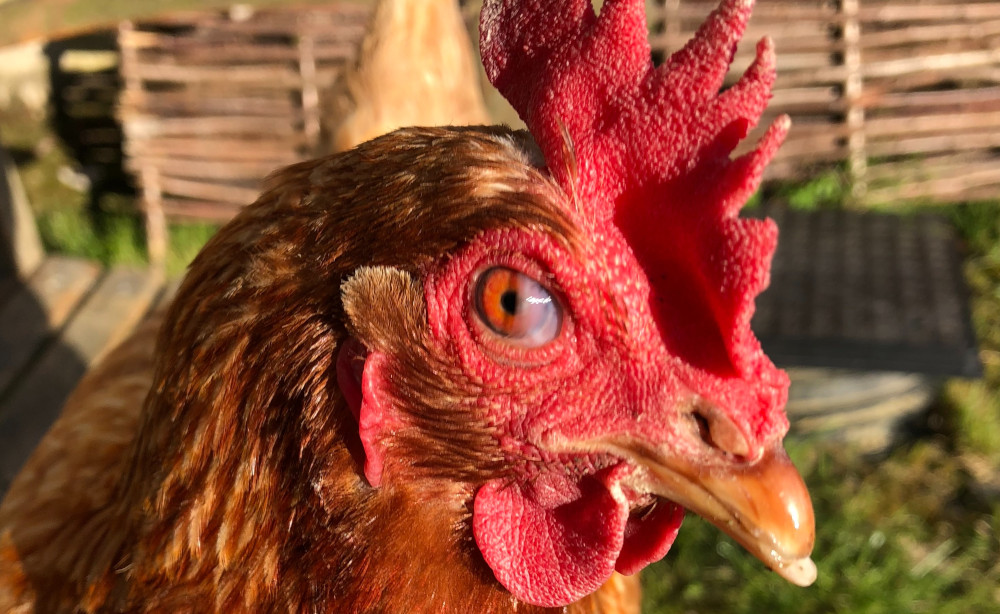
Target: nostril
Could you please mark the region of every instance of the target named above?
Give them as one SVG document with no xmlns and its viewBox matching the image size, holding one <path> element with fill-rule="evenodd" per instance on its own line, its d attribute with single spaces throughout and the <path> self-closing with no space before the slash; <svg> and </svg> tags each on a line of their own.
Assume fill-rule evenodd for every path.
<svg viewBox="0 0 1000 614">
<path fill-rule="evenodd" d="M 706 416 L 696 410 L 691 414 L 694 421 L 700 438 L 707 444 L 712 447 L 716 447 L 712 440 L 712 435 L 709 421 Z"/>
<path fill-rule="evenodd" d="M 691 414 L 697 428 L 698 434 L 704 443 L 713 448 L 735 456 L 745 458 L 750 456 L 750 447 L 744 435 L 731 419 L 714 406 L 704 402 L 694 404 Z"/>
</svg>

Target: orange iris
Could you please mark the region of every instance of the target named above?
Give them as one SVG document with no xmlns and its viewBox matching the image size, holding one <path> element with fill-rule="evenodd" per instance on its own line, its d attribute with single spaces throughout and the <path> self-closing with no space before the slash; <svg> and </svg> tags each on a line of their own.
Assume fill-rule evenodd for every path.
<svg viewBox="0 0 1000 614">
<path fill-rule="evenodd" d="M 539 282 L 520 272 L 504 267 L 494 267 L 484 272 L 479 279 L 476 289 L 476 310 L 479 317 L 493 332 L 509 341 L 522 346 L 535 347 L 552 340 L 559 333 L 560 321 L 559 306 L 548 291 Z"/>
</svg>

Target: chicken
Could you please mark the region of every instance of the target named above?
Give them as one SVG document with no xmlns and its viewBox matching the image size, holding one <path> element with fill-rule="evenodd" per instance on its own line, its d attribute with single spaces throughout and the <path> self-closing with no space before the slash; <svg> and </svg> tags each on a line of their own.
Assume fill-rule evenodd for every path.
<svg viewBox="0 0 1000 614">
<path fill-rule="evenodd" d="M 162 323 L 151 322 L 85 379 L 0 506 L 0 610 L 7 612 L 637 612 L 635 573 L 670 549 L 686 509 L 704 515 L 786 579 L 803 586 L 814 580 L 812 507 L 802 480 L 782 450 L 788 378 L 766 358 L 749 327 L 754 297 L 765 287 L 776 238 L 774 223 L 737 216 L 788 128 L 788 119 L 776 120 L 754 150 L 731 161 L 729 154 L 764 110 L 774 76 L 772 44 L 764 39 L 744 77 L 720 95 L 718 89 L 751 10 L 749 0 L 724 0 L 688 45 L 657 70 L 650 64 L 642 0 L 606 0 L 598 18 L 587 0 L 489 0 L 482 11 L 481 42 L 487 74 L 525 119 L 532 135 L 499 127 L 408 128 L 374 139 L 342 154 L 294 165 L 271 176 L 262 195 L 212 239 L 192 265 Z M 155 353 L 146 343 L 158 328 Z"/>
<path fill-rule="evenodd" d="M 472 48 L 456 0 L 378 0 L 356 63 L 345 74 L 331 98 L 334 111 L 326 114 L 335 121 L 328 128 L 330 142 L 327 148 L 330 152 L 343 151 L 398 128 L 414 125 L 428 126 L 481 124 L 489 122 Z"/>
</svg>

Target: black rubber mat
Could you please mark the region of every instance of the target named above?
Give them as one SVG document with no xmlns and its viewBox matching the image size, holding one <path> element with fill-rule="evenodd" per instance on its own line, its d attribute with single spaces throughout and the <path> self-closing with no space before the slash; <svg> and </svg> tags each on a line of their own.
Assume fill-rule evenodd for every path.
<svg viewBox="0 0 1000 614">
<path fill-rule="evenodd" d="M 960 246 L 948 221 L 928 213 L 901 216 L 836 210 L 804 212 L 765 206 L 748 215 L 772 217 L 780 227 L 779 246 L 773 264 L 770 288 L 758 298 L 753 327 L 770 358 L 781 367 L 798 366 L 899 371 L 946 376 L 978 376 L 981 372 L 976 340 L 971 326 L 967 289 L 962 275 Z"/>
</svg>

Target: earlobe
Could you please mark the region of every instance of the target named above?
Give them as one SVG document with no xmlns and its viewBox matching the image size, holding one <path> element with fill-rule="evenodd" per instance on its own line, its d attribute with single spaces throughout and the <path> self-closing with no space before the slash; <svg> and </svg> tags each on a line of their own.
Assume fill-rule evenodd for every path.
<svg viewBox="0 0 1000 614">
<path fill-rule="evenodd" d="M 377 488 L 381 483 L 384 460 L 384 437 L 398 426 L 398 421 L 392 413 L 390 403 L 385 399 L 384 374 L 387 359 L 383 352 L 370 352 L 355 338 L 349 337 L 342 343 L 338 353 L 336 369 L 337 383 L 358 426 L 358 433 L 364 452 L 364 474 L 370 485 Z"/>
<path fill-rule="evenodd" d="M 399 421 L 392 411 L 391 404 L 385 397 L 385 372 L 388 359 L 383 352 L 370 352 L 366 358 L 361 381 L 362 399 L 359 412 L 359 433 L 365 452 L 365 477 L 374 488 L 381 485 L 385 451 L 384 438 L 399 427 Z"/>
<path fill-rule="evenodd" d="M 348 337 L 340 346 L 336 367 L 337 383 L 357 424 L 359 437 L 364 451 L 364 475 L 373 488 L 381 485 L 387 439 L 404 424 L 395 411 L 387 383 L 392 379 L 386 371 L 391 365 L 390 356 L 396 356 L 404 349 L 420 343 L 426 319 L 422 286 L 410 273 L 390 267 L 359 267 L 340 287 Z"/>
<path fill-rule="evenodd" d="M 353 337 L 348 337 L 340 346 L 336 362 L 336 374 L 338 386 L 356 423 L 359 421 L 360 409 L 362 402 L 362 378 L 367 352 L 363 344 Z"/>
</svg>

